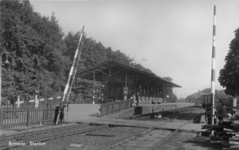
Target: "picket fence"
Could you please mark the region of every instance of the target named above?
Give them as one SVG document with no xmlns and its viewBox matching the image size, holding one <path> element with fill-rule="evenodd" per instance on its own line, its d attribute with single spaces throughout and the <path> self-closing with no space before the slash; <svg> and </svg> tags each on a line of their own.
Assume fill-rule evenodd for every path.
<svg viewBox="0 0 239 150">
<path fill-rule="evenodd" d="M 0 111 L 0 129 L 6 129 L 19 127 L 36 125 L 53 123 L 54 119 L 55 111 L 55 107 L 57 104 L 58 106 L 61 101 L 61 96 L 54 96 L 56 97 L 52 97 L 43 99 L 32 100 L 21 102 L 18 101 L 18 103 L 14 105 L 9 105 L 1 106 Z M 37 103 L 39 105 L 36 105 L 36 101 Z"/>
<path fill-rule="evenodd" d="M 53 123 L 55 112 L 55 107 L 41 108 L 16 108 L 18 107 L 7 108 L 7 109 L 3 107 L 3 108 L 0 109 L 0 129 L 6 129 L 24 126 L 38 125 L 42 124 Z"/>
</svg>

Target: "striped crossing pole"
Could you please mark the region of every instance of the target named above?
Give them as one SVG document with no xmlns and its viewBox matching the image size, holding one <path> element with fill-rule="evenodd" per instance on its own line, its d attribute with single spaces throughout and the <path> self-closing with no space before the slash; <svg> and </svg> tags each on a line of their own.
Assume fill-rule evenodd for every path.
<svg viewBox="0 0 239 150">
<path fill-rule="evenodd" d="M 73 63 L 70 70 L 69 75 L 66 86 L 65 87 L 62 99 L 62 102 L 64 102 L 67 94 L 69 90 L 68 91 L 70 82 L 72 79 L 72 83 L 74 82 L 72 78 L 72 75 L 75 69 L 75 66 L 78 66 L 76 65 L 77 61 L 77 57 L 79 60 L 79 55 L 77 54 L 82 52 L 79 52 L 79 51 L 82 39 L 84 32 L 83 34 L 84 30 L 84 26 L 83 26 L 79 41 L 78 46 L 77 44 L 77 48 L 75 52 Z M 58 124 L 60 113 L 61 110 L 59 109 L 56 122 L 55 124 Z"/>
<path fill-rule="evenodd" d="M 212 45 L 212 63 L 211 78 L 211 98 L 212 102 L 211 115 L 211 123 L 212 125 L 216 123 L 214 123 L 215 111 L 214 112 L 215 104 L 215 75 L 216 77 L 215 73 L 215 69 L 216 53 L 216 6 L 214 6 L 214 9 L 213 14 L 214 12 L 213 19 L 213 30 Z"/>
<path fill-rule="evenodd" d="M 79 64 L 80 59 L 83 45 L 84 43 L 84 41 L 82 41 L 81 47 L 78 53 L 78 58 L 76 62 L 76 66 L 73 68 L 75 68 L 73 72 L 73 75 L 71 76 L 73 76 L 71 81 L 73 82 L 69 83 L 70 84 L 69 89 L 67 95 L 67 97 L 65 101 L 68 102 L 69 100 L 69 98 L 71 91 L 73 85 L 75 80 L 75 75 L 76 75 Z M 86 36 L 84 35 L 83 35 L 84 37 Z"/>
<path fill-rule="evenodd" d="M 79 49 L 81 42 L 84 30 L 84 26 L 83 26 L 79 41 L 77 48 L 75 52 L 73 63 L 71 67 L 67 83 L 64 90 L 62 101 L 63 103 L 65 100 L 65 98 L 69 88 L 70 81 L 72 77 L 73 72 L 75 68 L 75 64 L 77 59 L 79 55 L 78 56 L 79 50 Z"/>
<path fill-rule="evenodd" d="M 95 90 L 96 92 L 95 87 L 95 69 L 93 72 L 93 100 L 92 104 L 95 104 L 95 92 L 96 94 Z"/>
<path fill-rule="evenodd" d="M 127 100 L 128 94 L 127 79 L 128 81 L 127 76 L 127 69 L 126 71 L 125 82 L 124 95 L 124 100 Z"/>
<path fill-rule="evenodd" d="M 65 101 L 68 102 L 69 100 L 69 98 L 73 84 L 74 84 L 75 78 L 79 64 L 81 55 L 84 42 L 82 39 L 82 38 L 86 37 L 86 34 L 82 33 L 80 34 L 84 34 L 81 36 L 83 37 L 79 39 L 78 48 L 79 49 L 78 56 L 76 56 L 73 58 L 77 60 L 76 61 L 72 77 L 71 83 L 68 84 L 70 84 L 69 89 L 67 95 L 67 97 Z M 83 27 L 84 29 L 84 26 Z M 82 31 L 83 33 L 83 30 Z"/>
</svg>

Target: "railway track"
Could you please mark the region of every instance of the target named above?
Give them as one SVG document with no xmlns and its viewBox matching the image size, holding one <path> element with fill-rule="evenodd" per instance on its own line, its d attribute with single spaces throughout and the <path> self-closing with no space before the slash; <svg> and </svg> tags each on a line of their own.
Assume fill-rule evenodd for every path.
<svg viewBox="0 0 239 150">
<path fill-rule="evenodd" d="M 95 130 L 102 129 L 102 128 L 106 128 L 109 127 L 105 125 L 97 126 L 91 126 L 88 124 L 82 124 L 78 125 L 74 125 L 59 127 L 55 128 L 29 132 L 11 135 L 5 136 L 0 137 L 0 149 L 12 149 L 23 146 L 28 145 L 31 143 L 36 143 L 48 141 L 54 139 L 60 138 L 77 134 L 88 132 Z M 9 141 L 11 141 L 11 143 L 16 143 L 18 144 L 9 145 Z"/>
<path fill-rule="evenodd" d="M 181 131 L 180 128 L 187 124 L 187 123 L 194 122 L 192 121 L 203 114 L 195 114 L 185 113 L 187 114 L 182 114 L 182 115 L 176 118 L 177 119 L 182 118 L 180 119 L 184 118 L 188 120 L 188 121 L 183 124 L 176 129 L 171 133 L 166 136 L 155 144 L 146 150 L 158 150 L 161 144 L 177 133 Z"/>
<path fill-rule="evenodd" d="M 55 143 L 56 146 L 67 137 L 68 143 L 63 145 L 67 145 L 69 149 L 69 142 L 73 143 L 78 141 L 82 145 L 88 146 L 88 149 L 92 149 L 99 150 L 105 149 L 107 150 L 113 147 L 118 146 L 123 146 L 122 150 L 123 149 L 134 149 L 136 148 L 129 145 L 125 147 L 126 143 L 131 141 L 143 143 L 145 140 L 149 143 L 140 144 L 146 147 L 141 146 L 142 150 L 148 149 L 149 150 L 157 149 L 162 143 L 171 137 L 175 134 L 180 131 L 180 128 L 189 122 L 191 122 L 202 114 L 194 113 L 180 113 L 174 110 L 174 112 L 170 112 L 164 113 L 164 117 L 170 118 L 156 128 L 152 128 L 136 129 L 139 128 L 144 128 L 142 127 L 127 127 L 130 129 L 118 130 L 123 127 L 113 129 L 107 125 L 93 126 L 89 124 L 83 124 L 67 126 L 57 127 L 57 128 L 34 131 L 24 133 L 5 136 L 0 137 L 0 149 L 14 149 L 16 148 L 23 149 L 27 148 L 20 145 L 10 146 L 9 145 L 8 141 L 20 142 L 25 143 L 36 142 L 47 142 L 48 145 L 45 147 L 38 147 L 38 149 L 44 149 L 49 147 L 47 146 L 53 147 Z M 184 120 L 183 124 L 176 129 L 170 130 L 165 129 L 163 130 L 159 128 L 172 120 Z M 159 137 L 150 136 L 157 132 Z M 160 120 L 157 118 L 151 118 L 149 119 Z M 129 133 L 129 131 L 134 130 L 136 131 L 134 132 Z M 123 136 L 123 133 L 128 134 Z M 56 142 L 50 142 L 52 141 L 58 141 Z M 71 141 L 75 138 L 76 140 Z M 63 149 L 68 149 L 64 147 Z M 157 139 L 157 141 L 154 140 Z"/>
<path fill-rule="evenodd" d="M 180 113 L 176 114 L 169 114 L 162 117 L 172 119 L 183 120 L 191 120 L 192 121 L 196 118 L 202 115 L 202 113 Z"/>
<path fill-rule="evenodd" d="M 115 143 L 112 143 L 105 147 L 97 149 L 100 150 L 108 150 L 112 149 L 123 150 L 129 150 L 133 149 L 144 150 L 154 150 L 159 149 L 159 146 L 166 141 L 171 137 L 181 131 L 180 127 L 182 127 L 188 123 L 195 122 L 193 121 L 200 117 L 201 118 L 202 113 L 182 112 L 183 113 L 179 112 L 184 110 L 180 108 L 180 109 L 164 112 L 160 112 L 160 113 L 164 119 L 159 118 L 157 118 L 157 117 L 159 113 L 155 113 L 144 115 L 138 116 L 137 115 L 136 120 L 157 121 L 165 121 L 156 128 L 151 128 L 139 134 Z M 172 129 L 168 130 L 166 129 L 162 129 L 163 126 L 168 123 L 172 121 L 173 120 L 180 120 L 185 121 L 176 129 Z M 151 136 L 156 132 L 158 132 L 159 137 L 155 137 Z M 165 118 L 166 118 L 168 119 L 166 121 Z"/>
<path fill-rule="evenodd" d="M 114 149 L 121 150 L 119 149 L 126 150 L 136 149 L 141 150 L 158 150 L 161 144 L 177 133 L 181 131 L 181 129 L 180 128 L 187 124 L 191 122 L 198 117 L 199 117 L 203 114 L 191 114 L 189 113 L 181 114 L 177 116 L 173 115 L 170 113 L 174 120 L 175 119 L 179 118 L 184 119 L 188 121 L 186 121 L 176 129 L 169 129 L 171 130 L 164 129 L 160 129 L 160 127 L 171 121 L 169 120 L 167 121 L 157 127 L 157 129 L 153 128 L 148 129 L 148 130 L 143 132 L 139 134 L 123 140 L 119 142 L 115 143 L 110 143 L 112 144 L 97 150 L 107 150 Z M 157 136 L 152 136 L 156 133 L 158 133 Z M 141 144 L 136 144 L 139 143 Z"/>
<path fill-rule="evenodd" d="M 202 115 L 202 113 L 185 112 L 181 112 L 174 110 L 173 111 L 163 112 L 155 113 L 144 115 L 138 116 L 133 119 L 137 120 L 154 121 L 164 121 L 169 119 L 170 120 L 175 120 L 173 119 L 181 120 L 185 120 L 185 121 L 189 120 L 193 120 L 198 117 Z M 160 115 L 162 117 L 157 117 Z"/>
</svg>

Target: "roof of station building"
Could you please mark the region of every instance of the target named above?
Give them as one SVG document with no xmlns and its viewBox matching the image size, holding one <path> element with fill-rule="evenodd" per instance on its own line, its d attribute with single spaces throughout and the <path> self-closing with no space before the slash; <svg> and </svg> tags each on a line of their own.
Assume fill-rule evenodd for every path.
<svg viewBox="0 0 239 150">
<path fill-rule="evenodd" d="M 122 70 L 127 70 L 133 74 L 135 74 L 138 76 L 142 76 L 147 78 L 151 78 L 155 79 L 160 82 L 167 85 L 174 87 L 181 87 L 181 86 L 169 81 L 164 79 L 161 77 L 156 75 L 156 74 L 140 70 L 128 65 L 123 64 L 115 61 L 109 60 L 95 65 L 91 67 L 78 71 L 77 74 L 78 77 L 84 78 L 92 80 L 93 78 L 94 70 L 95 72 L 95 77 L 96 75 L 98 77 L 103 75 L 110 76 L 112 75 L 108 74 L 109 67 L 111 70 L 111 74 L 115 74 L 121 71 Z"/>
</svg>

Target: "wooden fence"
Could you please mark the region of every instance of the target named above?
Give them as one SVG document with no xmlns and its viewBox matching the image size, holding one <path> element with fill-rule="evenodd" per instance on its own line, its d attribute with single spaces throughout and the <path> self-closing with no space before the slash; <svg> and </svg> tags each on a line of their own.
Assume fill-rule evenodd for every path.
<svg viewBox="0 0 239 150">
<path fill-rule="evenodd" d="M 131 100 L 128 100 L 124 101 L 126 100 L 116 102 L 112 102 L 104 104 L 101 104 L 100 107 L 100 115 L 102 116 L 114 113 L 118 111 L 132 107 L 133 101 L 133 99 L 129 99 Z"/>
<path fill-rule="evenodd" d="M 53 123 L 55 113 L 55 109 L 54 107 L 42 108 L 23 108 L 11 107 L 5 108 L 7 107 L 2 107 L 0 110 L 0 129 L 5 129 L 18 127 L 25 126 L 38 125 L 40 124 Z"/>
</svg>

